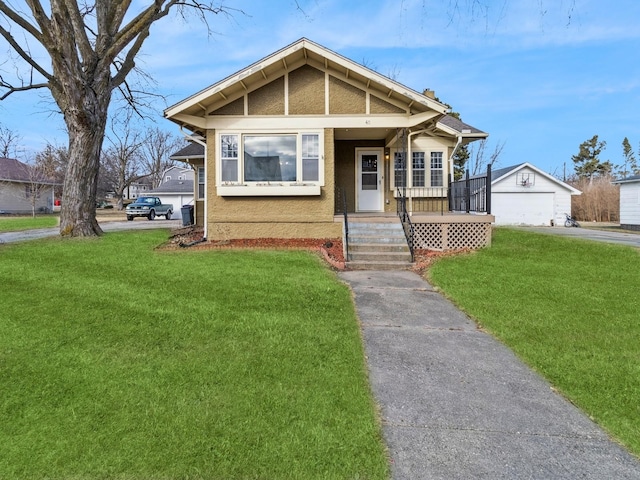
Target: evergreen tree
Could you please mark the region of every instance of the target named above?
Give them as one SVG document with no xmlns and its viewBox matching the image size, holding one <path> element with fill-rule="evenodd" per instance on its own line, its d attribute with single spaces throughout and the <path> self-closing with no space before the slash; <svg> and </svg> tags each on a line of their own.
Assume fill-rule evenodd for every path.
<svg viewBox="0 0 640 480">
<path fill-rule="evenodd" d="M 574 170 L 579 178 L 589 178 L 591 182 L 593 177 L 599 175 L 604 175 L 612 171 L 613 166 L 610 161 L 601 162 L 599 156 L 602 151 L 606 146 L 606 141 L 598 141 L 598 135 L 594 135 L 592 138 L 580 144 L 578 154 L 571 157 L 574 163 Z"/>
</svg>

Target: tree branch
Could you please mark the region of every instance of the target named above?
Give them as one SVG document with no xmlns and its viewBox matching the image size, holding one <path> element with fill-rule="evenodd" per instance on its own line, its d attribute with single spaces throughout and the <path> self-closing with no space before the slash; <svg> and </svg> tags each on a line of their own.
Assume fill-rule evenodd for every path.
<svg viewBox="0 0 640 480">
<path fill-rule="evenodd" d="M 7 89 L 7 92 L 0 96 L 0 101 L 4 100 L 13 93 L 21 91 L 25 91 L 34 89 L 45 88 L 49 88 L 49 83 L 44 83 L 24 85 L 19 87 L 11 85 L 5 81 L 1 75 L 0 78 L 0 88 L 4 88 Z"/>
<path fill-rule="evenodd" d="M 54 80 L 53 76 L 42 67 L 39 63 L 34 60 L 30 54 L 21 47 L 9 31 L 0 26 L 0 34 L 11 46 L 16 52 L 22 58 L 33 68 L 46 78 L 50 83 Z"/>
</svg>

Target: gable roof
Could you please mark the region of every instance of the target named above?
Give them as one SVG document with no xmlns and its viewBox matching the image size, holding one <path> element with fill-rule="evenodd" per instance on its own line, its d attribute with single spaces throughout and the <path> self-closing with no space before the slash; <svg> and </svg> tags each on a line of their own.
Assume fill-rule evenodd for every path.
<svg viewBox="0 0 640 480">
<path fill-rule="evenodd" d="M 581 195 L 581 191 L 550 175 L 531 164 L 526 162 L 494 170 L 491 171 L 491 184 L 493 185 L 505 178 L 525 168 L 528 168 L 541 175 L 553 182 L 570 191 L 572 195 Z"/>
<path fill-rule="evenodd" d="M 633 183 L 640 182 L 640 175 L 635 175 L 621 179 L 614 180 L 612 183 L 614 184 Z"/>
<path fill-rule="evenodd" d="M 250 91 L 304 64 L 316 65 L 321 68 L 365 85 L 373 91 L 377 91 L 383 97 L 400 100 L 409 105 L 416 111 L 433 110 L 443 115 L 448 111 L 448 107 L 435 99 L 419 93 L 393 80 L 303 37 L 297 41 L 237 72 L 166 109 L 164 113 L 166 118 L 172 119 L 177 115 L 201 115 L 203 110 L 208 113 L 215 105 L 246 91 Z"/>
<path fill-rule="evenodd" d="M 150 193 L 160 194 L 165 193 L 165 194 L 169 193 L 194 194 L 194 180 L 170 180 L 165 182 L 164 182 L 158 187 L 150 191 Z"/>
<path fill-rule="evenodd" d="M 170 155 L 170 159 L 173 160 L 185 161 L 191 159 L 200 158 L 204 158 L 204 150 L 205 150 L 203 145 L 195 142 L 190 142 L 189 144 L 176 152 L 174 154 Z"/>
<path fill-rule="evenodd" d="M 12 158 L 0 157 L 0 181 L 27 183 L 36 183 L 43 184 L 58 185 L 59 183 L 47 177 L 36 169 L 32 170 L 32 166 L 29 165 Z"/>
</svg>

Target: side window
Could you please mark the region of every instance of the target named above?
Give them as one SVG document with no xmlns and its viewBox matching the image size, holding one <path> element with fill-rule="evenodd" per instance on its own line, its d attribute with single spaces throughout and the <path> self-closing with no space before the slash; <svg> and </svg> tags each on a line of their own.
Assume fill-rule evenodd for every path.
<svg viewBox="0 0 640 480">
<path fill-rule="evenodd" d="M 443 152 L 431 152 L 431 187 L 441 187 L 444 185 L 443 180 Z"/>
<path fill-rule="evenodd" d="M 198 167 L 197 171 L 198 177 L 198 192 L 197 197 L 199 200 L 204 199 L 205 195 L 205 171 L 204 167 Z"/>
<path fill-rule="evenodd" d="M 394 185 L 397 189 L 406 185 L 406 167 L 404 159 L 405 155 L 404 152 L 395 152 L 394 157 Z"/>
<path fill-rule="evenodd" d="M 221 180 L 224 182 L 238 182 L 238 135 L 232 134 L 230 135 L 220 135 L 221 143 Z"/>
<path fill-rule="evenodd" d="M 425 156 L 424 152 L 418 152 L 412 152 L 412 187 L 425 187 Z"/>
<path fill-rule="evenodd" d="M 302 137 L 302 181 L 319 181 L 319 135 L 315 134 L 304 134 Z"/>
</svg>

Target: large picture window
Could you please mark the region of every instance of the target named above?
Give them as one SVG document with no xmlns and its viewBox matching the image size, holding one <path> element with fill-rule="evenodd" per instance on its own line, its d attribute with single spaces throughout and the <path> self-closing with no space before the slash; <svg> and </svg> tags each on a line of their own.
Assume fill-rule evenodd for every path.
<svg viewBox="0 0 640 480">
<path fill-rule="evenodd" d="M 218 194 L 223 195 L 306 195 L 319 194 L 323 178 L 321 139 L 321 134 L 308 132 L 290 133 L 220 133 L 219 137 Z"/>
<path fill-rule="evenodd" d="M 251 136 L 247 135 L 243 138 L 244 152 L 244 182 L 267 182 L 274 181 L 295 182 L 297 178 L 296 170 L 296 135 Z"/>
</svg>

